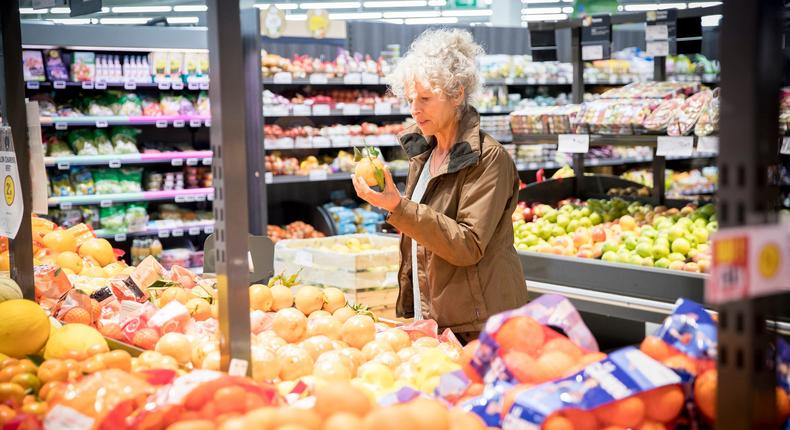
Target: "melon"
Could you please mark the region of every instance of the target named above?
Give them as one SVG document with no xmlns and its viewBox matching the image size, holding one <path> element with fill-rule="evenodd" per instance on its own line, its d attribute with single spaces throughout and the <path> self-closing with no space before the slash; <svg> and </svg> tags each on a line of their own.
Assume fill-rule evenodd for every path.
<svg viewBox="0 0 790 430">
<path fill-rule="evenodd" d="M 38 304 L 32 301 L 21 299 L 0 302 L 0 341 L 0 353 L 17 358 L 23 358 L 28 355 L 37 353 L 47 342 L 50 332 L 50 323 L 48 317 Z"/>
<path fill-rule="evenodd" d="M 21 289 L 17 283 L 13 279 L 5 277 L 0 277 L 0 302 L 8 301 L 9 300 L 22 299 L 23 295 Z"/>
<path fill-rule="evenodd" d="M 42 240 L 46 248 L 53 251 L 60 252 L 70 251 L 72 252 L 76 251 L 77 247 L 76 239 L 74 238 L 73 234 L 65 230 L 54 230 L 45 235 Z"/>
<path fill-rule="evenodd" d="M 51 359 L 62 359 L 71 357 L 75 355 L 80 356 L 86 356 L 89 350 L 107 349 L 108 346 L 106 341 L 99 331 L 92 327 L 84 324 L 73 323 L 71 324 L 66 324 L 59 328 L 53 329 L 49 340 L 44 351 L 44 358 L 48 360 Z"/>
<path fill-rule="evenodd" d="M 116 260 L 114 252 L 110 243 L 105 239 L 93 238 L 84 242 L 79 249 L 79 255 L 83 257 L 92 257 L 103 267 L 108 265 Z"/>
</svg>

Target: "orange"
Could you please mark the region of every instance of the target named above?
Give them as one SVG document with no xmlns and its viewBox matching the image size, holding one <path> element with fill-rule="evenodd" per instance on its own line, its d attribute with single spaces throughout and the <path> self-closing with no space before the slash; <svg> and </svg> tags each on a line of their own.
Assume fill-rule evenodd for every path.
<svg viewBox="0 0 790 430">
<path fill-rule="evenodd" d="M 156 341 L 155 348 L 156 352 L 173 357 L 179 364 L 184 365 L 191 361 L 192 351 L 192 345 L 188 337 L 184 334 L 173 332 L 165 334 Z"/>
<path fill-rule="evenodd" d="M 333 349 L 332 341 L 326 336 L 322 335 L 318 335 L 306 339 L 300 343 L 300 346 L 308 352 L 314 360 L 317 360 L 320 355 Z"/>
<path fill-rule="evenodd" d="M 659 422 L 647 420 L 640 425 L 635 429 L 637 430 L 666 430 L 666 426 L 660 422 Z"/>
<path fill-rule="evenodd" d="M 46 234 L 42 239 L 44 246 L 50 250 L 58 252 L 75 252 L 77 249 L 77 243 L 73 234 L 65 230 L 55 230 Z"/>
<path fill-rule="evenodd" d="M 341 412 L 333 415 L 324 422 L 323 430 L 340 430 L 361 429 L 363 422 L 361 418 L 353 414 L 345 413 Z"/>
<path fill-rule="evenodd" d="M 13 377 L 10 382 L 22 386 L 27 392 L 37 393 L 41 387 L 42 384 L 40 379 L 35 375 L 31 373 L 21 373 Z"/>
<path fill-rule="evenodd" d="M 653 389 L 641 395 L 645 404 L 646 412 L 646 417 L 651 420 L 664 423 L 669 422 L 674 419 L 680 414 L 685 402 L 685 398 L 682 389 L 676 385 Z"/>
<path fill-rule="evenodd" d="M 522 352 L 513 350 L 506 353 L 503 357 L 505 365 L 512 375 L 521 383 L 534 383 L 543 382 L 542 376 L 535 360 L 529 354 Z"/>
<path fill-rule="evenodd" d="M 27 372 L 27 369 L 23 366 L 18 364 L 5 368 L 0 371 L 0 382 L 10 382 L 13 377 L 20 374 Z"/>
<path fill-rule="evenodd" d="M 479 346 L 479 340 L 475 339 L 464 346 L 461 356 L 461 364 L 464 372 L 467 377 L 474 382 L 482 382 L 482 379 L 475 369 L 472 367 L 471 362 Z"/>
<path fill-rule="evenodd" d="M 367 361 L 368 360 L 372 360 L 377 357 L 387 352 L 394 353 L 394 351 L 390 345 L 390 344 L 383 341 L 378 341 L 374 339 L 366 344 L 361 350 Z"/>
<path fill-rule="evenodd" d="M 2 382 L 0 385 L 0 404 L 10 402 L 13 404 L 21 404 L 25 394 L 24 388 L 16 384 L 8 382 Z"/>
<path fill-rule="evenodd" d="M 22 412 L 29 415 L 39 416 L 40 417 L 47 413 L 49 408 L 46 402 L 33 402 L 22 406 Z"/>
<path fill-rule="evenodd" d="M 332 313 L 333 317 L 341 323 L 341 324 L 356 314 L 356 313 L 350 306 L 344 306 L 337 309 Z"/>
<path fill-rule="evenodd" d="M 90 257 L 94 259 L 103 267 L 108 265 L 116 260 L 116 257 L 110 242 L 105 239 L 99 238 L 91 238 L 84 242 L 79 248 L 79 255 L 83 257 Z"/>
<path fill-rule="evenodd" d="M 159 339 L 159 334 L 155 329 L 151 328 L 143 328 L 136 331 L 132 339 L 132 343 L 137 346 L 147 350 L 154 350 L 157 343 Z"/>
<path fill-rule="evenodd" d="M 252 411 L 245 415 L 246 426 L 251 429 L 267 429 L 274 428 L 273 425 L 277 413 L 277 409 L 273 407 L 264 407 Z"/>
<path fill-rule="evenodd" d="M 92 299 L 91 300 L 91 314 L 93 321 L 97 321 L 101 318 L 102 310 L 102 306 L 96 300 Z"/>
<path fill-rule="evenodd" d="M 697 371 L 697 366 L 696 362 L 692 359 L 682 354 L 676 354 L 662 361 L 663 364 L 673 369 L 681 369 L 686 371 L 692 375 L 696 375 Z"/>
<path fill-rule="evenodd" d="M 696 378 L 694 385 L 694 400 L 700 411 L 705 417 L 711 421 L 715 419 L 716 411 L 717 370 L 713 369 L 703 373 Z"/>
<path fill-rule="evenodd" d="M 331 313 L 347 305 L 347 300 L 345 294 L 339 289 L 333 287 L 323 288 L 324 297 L 325 301 L 322 308 L 325 311 Z"/>
<path fill-rule="evenodd" d="M 408 413 L 403 405 L 384 407 L 373 410 L 363 419 L 363 428 L 374 430 L 393 430 L 416 429 L 418 425 L 412 414 Z"/>
<path fill-rule="evenodd" d="M 486 425 L 478 415 L 458 408 L 450 409 L 450 425 L 453 430 L 486 430 Z"/>
<path fill-rule="evenodd" d="M 519 394 L 527 390 L 533 386 L 532 384 L 520 384 L 515 386 L 505 393 L 502 404 L 502 409 L 500 414 L 503 419 L 508 413 L 512 407 L 516 400 Z"/>
<path fill-rule="evenodd" d="M 306 331 L 307 324 L 307 320 L 304 314 L 296 308 L 287 308 L 277 311 L 274 318 L 272 327 L 275 333 L 289 343 L 294 343 L 302 339 Z"/>
<path fill-rule="evenodd" d="M 211 317 L 212 317 L 211 306 L 207 301 L 201 298 L 194 297 L 188 300 L 185 305 L 189 311 L 191 317 L 198 321 L 203 321 Z"/>
<path fill-rule="evenodd" d="M 321 419 L 319 415 L 312 410 L 297 408 L 289 406 L 285 406 L 277 409 L 273 422 L 270 428 L 275 429 L 283 427 L 287 425 L 293 425 L 302 427 L 309 430 L 316 430 L 320 429 L 321 423 Z"/>
<path fill-rule="evenodd" d="M 315 404 L 314 409 L 316 413 L 325 418 L 335 413 L 347 413 L 362 417 L 368 414 L 372 407 L 371 402 L 367 395 L 352 385 L 348 382 L 334 382 L 316 387 L 315 394 Z"/>
<path fill-rule="evenodd" d="M 280 374 L 280 378 L 285 381 L 298 379 L 304 376 L 312 374 L 313 370 L 313 361 L 310 355 L 303 349 L 297 346 L 291 345 L 286 345 L 277 350 L 276 354 L 281 364 Z"/>
<path fill-rule="evenodd" d="M 788 417 L 790 416 L 790 399 L 785 391 L 779 387 L 776 388 L 777 405 L 777 409 L 780 421 L 781 422 L 786 422 Z"/>
<path fill-rule="evenodd" d="M 311 313 L 311 317 L 307 321 L 306 337 L 308 338 L 320 335 L 324 335 L 333 340 L 338 340 L 340 337 L 340 333 L 342 325 L 339 321 L 332 317 L 317 317 L 313 318 Z"/>
<path fill-rule="evenodd" d="M 16 417 L 16 411 L 9 406 L 4 404 L 0 404 L 0 425 L 4 425 L 4 424 L 8 423 Z"/>
<path fill-rule="evenodd" d="M 447 407 L 434 400 L 419 398 L 410 402 L 406 405 L 409 412 L 418 425 L 413 430 L 450 430 L 449 423 L 449 413 Z"/>
<path fill-rule="evenodd" d="M 598 427 L 598 423 L 593 412 L 585 411 L 580 409 L 570 408 L 561 412 L 561 415 L 572 422 L 575 430 L 596 430 Z"/>
<path fill-rule="evenodd" d="M 186 420 L 177 422 L 170 425 L 165 430 L 213 430 L 217 428 L 213 421 L 205 419 L 194 419 L 192 420 Z"/>
<path fill-rule="evenodd" d="M 229 386 L 218 389 L 214 394 L 213 401 L 217 411 L 220 414 L 236 412 L 239 413 L 245 412 L 246 398 L 246 392 L 243 388 L 236 386 Z"/>
<path fill-rule="evenodd" d="M 609 425 L 620 426 L 628 428 L 637 426 L 644 419 L 645 413 L 645 405 L 643 401 L 637 397 L 629 397 L 597 408 L 595 412 L 597 418 L 603 423 Z"/>
<path fill-rule="evenodd" d="M 573 423 L 568 419 L 559 415 L 555 414 L 547 418 L 544 422 L 542 426 L 542 430 L 575 430 Z"/>
<path fill-rule="evenodd" d="M 251 411 L 268 405 L 258 394 L 251 392 L 246 392 L 245 396 L 244 409 L 245 412 Z"/>
<path fill-rule="evenodd" d="M 122 335 L 122 331 L 120 325 L 114 322 L 99 322 L 98 327 L 99 331 L 103 336 L 114 339 L 121 339 Z"/>
<path fill-rule="evenodd" d="M 43 362 L 39 367 L 37 374 L 42 383 L 46 384 L 53 381 L 66 382 L 68 374 L 68 369 L 64 361 L 57 359 L 51 359 Z"/>
<path fill-rule="evenodd" d="M 51 401 L 57 395 L 65 391 L 66 386 L 64 382 L 58 381 L 50 381 L 42 386 L 39 391 L 38 395 L 41 400 L 47 401 Z"/>
<path fill-rule="evenodd" d="M 495 335 L 495 339 L 505 351 L 515 350 L 531 354 L 535 354 L 544 343 L 545 335 L 542 326 L 531 318 L 523 316 L 512 318 L 503 324 Z"/>
<path fill-rule="evenodd" d="M 352 347 L 359 349 L 363 348 L 365 344 L 375 339 L 375 327 L 373 319 L 369 316 L 365 315 L 354 315 L 354 316 L 345 321 L 341 329 L 341 339 Z"/>
<path fill-rule="evenodd" d="M 87 325 L 91 325 L 92 321 L 91 313 L 84 309 L 76 307 L 69 310 L 59 318 L 66 323 L 79 323 Z"/>
<path fill-rule="evenodd" d="M 542 351 L 544 353 L 554 351 L 559 351 L 565 353 L 575 361 L 578 361 L 584 354 L 581 348 L 565 337 L 557 337 L 557 338 L 550 340 L 544 344 Z"/>
<path fill-rule="evenodd" d="M 306 316 L 315 311 L 321 310 L 324 304 L 324 295 L 320 288 L 308 285 L 301 286 L 294 296 L 294 306 L 299 310 L 303 312 Z"/>
<path fill-rule="evenodd" d="M 282 309 L 289 308 L 293 305 L 293 296 L 291 291 L 289 287 L 286 287 L 280 284 L 278 284 L 271 287 L 270 290 L 272 297 L 272 302 L 271 311 L 278 311 Z"/>
<path fill-rule="evenodd" d="M 80 273 L 83 267 L 83 261 L 81 257 L 75 252 L 71 251 L 65 251 L 60 253 L 59 253 L 55 260 L 56 265 L 63 269 L 69 269 L 76 273 Z"/>
<path fill-rule="evenodd" d="M 536 364 L 538 371 L 539 378 L 541 378 L 541 382 L 553 380 L 563 377 L 572 369 L 575 363 L 571 357 L 565 353 L 560 351 L 551 351 L 543 354 L 537 359 Z"/>
<path fill-rule="evenodd" d="M 250 308 L 253 310 L 260 310 L 266 312 L 271 310 L 273 301 L 272 292 L 268 286 L 260 284 L 255 284 L 249 287 L 249 292 Z"/>
<path fill-rule="evenodd" d="M 652 358 L 658 361 L 662 361 L 675 354 L 673 350 L 660 338 L 653 336 L 646 336 L 640 346 L 641 351 Z"/>
</svg>

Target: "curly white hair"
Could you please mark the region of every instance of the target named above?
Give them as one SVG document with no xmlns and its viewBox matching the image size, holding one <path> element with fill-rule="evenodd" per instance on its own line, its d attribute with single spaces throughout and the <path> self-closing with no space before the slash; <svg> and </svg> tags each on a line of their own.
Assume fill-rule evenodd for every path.
<svg viewBox="0 0 790 430">
<path fill-rule="evenodd" d="M 413 42 L 405 56 L 399 60 L 394 69 L 387 77 L 392 93 L 402 99 L 413 97 L 414 83 L 418 82 L 425 87 L 448 98 L 456 98 L 463 90 L 464 98 L 463 107 L 475 98 L 480 89 L 482 80 L 476 63 L 477 57 L 484 54 L 482 47 L 474 42 L 471 34 L 464 29 L 427 29 Z"/>
</svg>

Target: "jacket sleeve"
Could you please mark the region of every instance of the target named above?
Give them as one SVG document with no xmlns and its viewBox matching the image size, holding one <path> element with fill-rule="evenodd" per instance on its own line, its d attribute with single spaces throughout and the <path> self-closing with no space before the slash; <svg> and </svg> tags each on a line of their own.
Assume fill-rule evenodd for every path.
<svg viewBox="0 0 790 430">
<path fill-rule="evenodd" d="M 457 218 L 453 219 L 436 211 L 427 205 L 416 203 L 404 197 L 388 218 L 388 222 L 406 235 L 451 264 L 458 266 L 468 266 L 477 264 L 482 258 L 487 246 L 511 199 L 514 191 L 515 171 L 512 158 L 500 147 L 483 154 L 479 166 L 466 177 L 461 190 Z"/>
</svg>

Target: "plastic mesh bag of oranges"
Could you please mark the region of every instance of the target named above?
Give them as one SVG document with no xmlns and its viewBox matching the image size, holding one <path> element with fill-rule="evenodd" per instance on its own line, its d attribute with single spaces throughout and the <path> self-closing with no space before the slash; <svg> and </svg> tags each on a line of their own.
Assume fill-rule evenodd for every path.
<svg viewBox="0 0 790 430">
<path fill-rule="evenodd" d="M 523 387 L 505 399 L 503 410 L 502 430 L 512 430 L 526 428 L 539 428 L 543 430 L 581 430 L 607 428 L 640 428 L 661 429 L 670 428 L 684 408 L 685 400 L 680 378 L 675 372 L 649 357 L 634 347 L 628 347 L 613 352 L 601 361 L 590 364 L 582 370 L 567 377 L 532 387 Z"/>
</svg>

